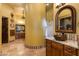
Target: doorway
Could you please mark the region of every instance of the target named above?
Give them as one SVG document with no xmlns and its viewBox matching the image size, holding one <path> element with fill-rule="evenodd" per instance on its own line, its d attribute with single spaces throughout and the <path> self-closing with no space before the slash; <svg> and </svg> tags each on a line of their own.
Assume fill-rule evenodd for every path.
<svg viewBox="0 0 79 59">
<path fill-rule="evenodd" d="M 25 25 L 17 24 L 16 25 L 16 39 L 25 39 Z"/>
<path fill-rule="evenodd" d="M 8 17 L 2 16 L 2 43 L 8 43 Z"/>
</svg>

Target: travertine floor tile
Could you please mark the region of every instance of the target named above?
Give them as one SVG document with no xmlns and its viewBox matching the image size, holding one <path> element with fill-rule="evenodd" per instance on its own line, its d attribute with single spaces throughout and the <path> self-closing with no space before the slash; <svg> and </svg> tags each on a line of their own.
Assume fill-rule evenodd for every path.
<svg viewBox="0 0 79 59">
<path fill-rule="evenodd" d="M 45 56 L 46 54 L 46 49 L 45 48 L 37 49 L 31 49 L 27 48 L 24 46 L 24 42 L 23 39 L 18 40 L 20 39 L 18 39 L 14 41 L 9 43 L 3 44 L 2 49 L 2 53 L 0 55 L 7 56 Z"/>
</svg>

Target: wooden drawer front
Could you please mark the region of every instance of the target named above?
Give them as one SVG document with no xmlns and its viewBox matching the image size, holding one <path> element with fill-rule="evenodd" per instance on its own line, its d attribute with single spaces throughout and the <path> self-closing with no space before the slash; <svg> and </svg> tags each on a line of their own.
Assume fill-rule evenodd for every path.
<svg viewBox="0 0 79 59">
<path fill-rule="evenodd" d="M 74 53 L 69 53 L 68 51 L 64 51 L 64 56 L 76 56 L 76 54 Z"/>
<path fill-rule="evenodd" d="M 53 48 L 63 49 L 63 45 L 59 43 L 52 41 L 52 48 L 55 47 Z"/>
<path fill-rule="evenodd" d="M 52 43 L 52 40 L 50 40 L 46 39 L 46 43 L 52 44 L 50 43 Z"/>
<path fill-rule="evenodd" d="M 65 45 L 64 48 L 64 55 L 68 55 L 66 54 L 71 55 L 76 55 L 77 53 L 76 54 L 76 49 L 72 47 Z"/>
</svg>

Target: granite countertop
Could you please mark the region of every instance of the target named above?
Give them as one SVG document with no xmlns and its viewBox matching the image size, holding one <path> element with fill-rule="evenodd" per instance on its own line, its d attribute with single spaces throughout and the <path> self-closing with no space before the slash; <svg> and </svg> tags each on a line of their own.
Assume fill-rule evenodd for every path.
<svg viewBox="0 0 79 59">
<path fill-rule="evenodd" d="M 46 39 L 50 40 L 63 44 L 73 47 L 79 49 L 77 41 L 69 40 L 64 41 L 60 41 L 54 40 L 56 39 L 52 36 L 53 37 L 46 37 Z"/>
</svg>

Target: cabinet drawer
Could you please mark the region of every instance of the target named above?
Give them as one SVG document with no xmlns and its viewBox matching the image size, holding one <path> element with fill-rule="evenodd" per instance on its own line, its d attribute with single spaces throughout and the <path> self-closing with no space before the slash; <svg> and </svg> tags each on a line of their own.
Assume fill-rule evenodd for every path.
<svg viewBox="0 0 79 59">
<path fill-rule="evenodd" d="M 66 45 L 64 45 L 64 55 L 68 55 L 66 54 L 70 55 L 68 54 L 72 55 L 76 55 L 77 53 L 76 52 L 76 48 L 71 47 Z"/>
<path fill-rule="evenodd" d="M 64 49 L 67 50 L 73 50 L 71 51 L 77 50 L 75 48 L 65 45 L 64 44 Z"/>
<path fill-rule="evenodd" d="M 52 49 L 53 47 L 59 49 L 63 49 L 63 45 L 59 43 L 52 41 Z"/>
<path fill-rule="evenodd" d="M 64 48 L 65 51 L 72 52 L 76 52 L 76 49 L 72 47 L 65 45 Z"/>
<path fill-rule="evenodd" d="M 76 56 L 76 53 L 71 53 L 67 51 L 64 51 L 64 55 L 67 56 Z"/>
<path fill-rule="evenodd" d="M 51 44 L 53 42 L 50 40 L 46 39 L 46 43 Z"/>
</svg>

